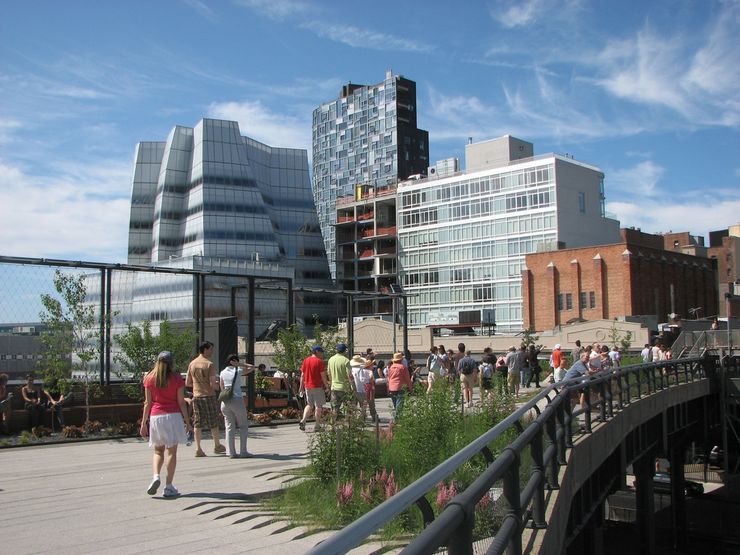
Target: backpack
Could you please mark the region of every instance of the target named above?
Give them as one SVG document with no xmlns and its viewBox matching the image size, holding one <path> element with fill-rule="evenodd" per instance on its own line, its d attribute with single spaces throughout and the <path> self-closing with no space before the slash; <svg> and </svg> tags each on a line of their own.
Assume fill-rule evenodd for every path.
<svg viewBox="0 0 740 555">
<path fill-rule="evenodd" d="M 489 363 L 483 363 L 481 366 L 481 373 L 483 378 L 491 378 L 493 374 L 493 365 Z"/>
<path fill-rule="evenodd" d="M 477 363 L 469 357 L 461 367 L 462 374 L 467 375 L 474 373 L 477 367 Z"/>
</svg>

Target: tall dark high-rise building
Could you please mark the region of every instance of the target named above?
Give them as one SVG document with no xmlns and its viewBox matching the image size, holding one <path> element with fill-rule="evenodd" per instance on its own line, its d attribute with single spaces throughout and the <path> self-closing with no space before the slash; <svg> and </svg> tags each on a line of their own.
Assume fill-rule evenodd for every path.
<svg viewBox="0 0 740 555">
<path fill-rule="evenodd" d="M 347 84 L 343 86 L 339 98 L 323 104 L 314 110 L 312 128 L 313 154 L 313 194 L 332 278 L 337 279 L 336 237 L 335 226 L 337 222 L 337 200 L 348 197 L 359 200 L 378 191 L 395 188 L 396 182 L 415 174 L 425 174 L 428 166 L 428 132 L 417 128 L 416 103 L 416 83 L 388 71 L 384 80 L 374 85 Z"/>
</svg>

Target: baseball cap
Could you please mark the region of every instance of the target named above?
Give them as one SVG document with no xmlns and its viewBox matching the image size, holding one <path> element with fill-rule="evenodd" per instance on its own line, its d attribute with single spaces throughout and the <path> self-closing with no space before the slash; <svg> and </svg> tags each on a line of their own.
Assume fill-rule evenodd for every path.
<svg viewBox="0 0 740 555">
<path fill-rule="evenodd" d="M 169 351 L 163 351 L 158 354 L 157 360 L 159 361 L 163 361 L 167 363 L 172 363 L 172 353 Z"/>
<path fill-rule="evenodd" d="M 338 343 L 336 346 L 336 348 L 337 352 L 342 353 L 346 351 L 347 349 L 347 345 L 343 343 Z"/>
<path fill-rule="evenodd" d="M 311 349 L 312 352 L 323 352 L 324 350 L 322 346 L 320 345 L 313 345 Z"/>
</svg>

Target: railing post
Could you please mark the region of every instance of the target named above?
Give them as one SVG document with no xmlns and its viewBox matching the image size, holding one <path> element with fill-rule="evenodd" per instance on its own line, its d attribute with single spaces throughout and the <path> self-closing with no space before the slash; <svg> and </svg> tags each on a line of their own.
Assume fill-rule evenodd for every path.
<svg viewBox="0 0 740 555">
<path fill-rule="evenodd" d="M 571 397 L 573 394 L 572 390 L 566 389 L 568 393 L 567 398 L 563 404 L 564 408 L 562 419 L 560 423 L 563 428 L 563 438 L 564 446 L 562 450 L 562 456 L 561 463 L 565 464 L 565 448 L 573 448 L 572 433 L 572 423 L 573 419 L 572 412 Z"/>
<path fill-rule="evenodd" d="M 606 388 L 607 380 L 603 380 L 599 385 L 600 405 L 599 418 L 602 423 L 606 422 L 607 418 L 606 417 Z"/>
<path fill-rule="evenodd" d="M 584 412 L 584 422 L 585 428 L 588 433 L 592 433 L 592 429 L 591 424 L 592 424 L 591 413 L 591 386 L 587 384 L 581 391 L 584 399 L 584 406 L 581 408 Z"/>
<path fill-rule="evenodd" d="M 449 555 L 473 555 L 473 532 L 475 517 L 475 507 L 470 508 L 461 506 L 461 510 L 465 512 L 465 517 L 463 521 L 458 527 L 454 529 L 450 535 L 448 543 L 448 551 Z"/>
<path fill-rule="evenodd" d="M 562 448 L 562 458 L 561 455 L 561 443 L 557 437 L 557 425 L 560 419 L 561 407 L 558 407 L 553 415 L 545 422 L 547 436 L 550 444 L 555 446 L 555 456 L 552 456 L 548 464 L 546 477 L 547 477 L 548 486 L 551 490 L 559 488 L 558 476 L 559 472 L 559 463 L 565 460 L 565 446 L 563 441 Z"/>
<path fill-rule="evenodd" d="M 542 428 L 539 429 L 530 445 L 530 451 L 533 463 L 532 474 L 539 474 L 539 482 L 533 496 L 532 528 L 537 529 L 543 529 L 547 527 L 545 516 L 545 504 L 544 495 L 545 475 L 543 451 L 543 435 Z"/>
<path fill-rule="evenodd" d="M 519 478 L 520 458 L 519 454 L 512 450 L 515 456 L 515 460 L 509 467 L 503 479 L 503 496 L 507 505 L 507 516 L 514 519 L 517 524 L 517 533 L 514 534 L 507 550 L 508 555 L 522 555 L 522 540 L 521 536 L 522 524 L 522 514 L 520 496 L 521 495 Z"/>
</svg>

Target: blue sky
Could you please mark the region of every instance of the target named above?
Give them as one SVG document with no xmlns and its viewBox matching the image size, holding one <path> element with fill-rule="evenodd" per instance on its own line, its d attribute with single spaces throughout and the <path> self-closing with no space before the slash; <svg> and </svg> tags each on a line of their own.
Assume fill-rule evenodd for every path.
<svg viewBox="0 0 740 555">
<path fill-rule="evenodd" d="M 740 6 L 739 0 L 637 1 L 534 0 L 475 2 L 412 1 L 359 3 L 300 0 L 171 0 L 119 2 L 8 0 L 0 5 L 0 229 L 3 239 L 0 254 L 120 262 L 126 260 L 129 200 L 134 146 L 139 140 L 164 140 L 174 124 L 192 126 L 203 116 L 238 120 L 243 133 L 275 146 L 310 148 L 312 108 L 337 96 L 342 83 L 379 83 L 388 68 L 417 82 L 419 126 L 429 131 L 431 160 L 462 155 L 468 136 L 477 141 L 508 134 L 534 142 L 536 153 L 566 153 L 604 170 L 608 210 L 626 225 L 652 232 L 688 230 L 699 235 L 740 222 Z"/>
</svg>

